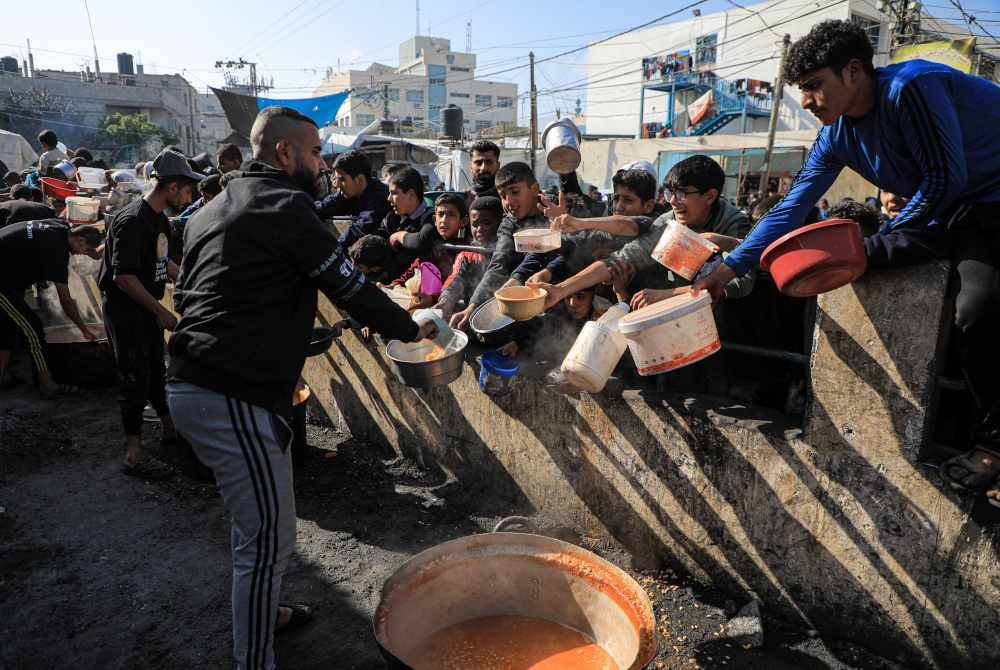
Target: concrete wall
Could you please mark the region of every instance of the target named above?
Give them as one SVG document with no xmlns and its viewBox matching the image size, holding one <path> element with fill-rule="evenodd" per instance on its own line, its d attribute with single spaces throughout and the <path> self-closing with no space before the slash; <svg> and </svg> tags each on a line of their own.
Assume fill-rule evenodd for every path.
<svg viewBox="0 0 1000 670">
<path fill-rule="evenodd" d="M 926 266 L 907 271 L 872 273 L 854 285 L 821 297 L 812 362 L 812 401 L 804 427 L 790 425 L 783 417 L 761 410 L 725 406 L 712 400 L 640 395 L 566 397 L 536 381 L 521 378 L 510 396 L 494 400 L 479 391 L 471 354 L 462 377 L 446 388 L 417 392 L 398 383 L 380 349 L 346 333 L 325 356 L 309 359 L 304 375 L 328 416 L 361 439 L 384 441 L 468 487 L 470 500 L 497 513 L 534 509 L 593 534 L 617 540 L 631 550 L 639 564 L 679 563 L 696 575 L 736 594 L 756 593 L 771 612 L 829 634 L 849 637 L 889 656 L 899 654 L 907 667 L 994 668 L 1000 661 L 995 631 L 1000 630 L 1000 574 L 997 530 L 983 528 L 969 515 L 973 503 L 944 489 L 934 469 L 920 464 L 931 416 L 941 323 L 946 316 L 947 267 Z M 339 312 L 322 300 L 321 320 L 336 321 Z"/>
</svg>

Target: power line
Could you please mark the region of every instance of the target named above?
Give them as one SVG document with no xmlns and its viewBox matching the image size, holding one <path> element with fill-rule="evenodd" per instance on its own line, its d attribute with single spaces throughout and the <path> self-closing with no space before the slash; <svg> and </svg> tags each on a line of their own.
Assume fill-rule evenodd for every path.
<svg viewBox="0 0 1000 670">
<path fill-rule="evenodd" d="M 777 33 L 767 22 L 763 17 L 759 11 L 750 9 L 732 0 L 726 0 L 732 5 L 747 12 L 754 14 L 758 17 L 763 25 L 773 34 L 780 39 L 782 36 Z"/>
<path fill-rule="evenodd" d="M 956 0 L 949 0 L 954 7 L 961 13 L 967 24 L 972 30 L 972 24 L 976 25 L 988 36 L 996 42 L 997 38 L 983 27 L 974 16 L 968 13 L 961 4 L 961 3 Z"/>
</svg>

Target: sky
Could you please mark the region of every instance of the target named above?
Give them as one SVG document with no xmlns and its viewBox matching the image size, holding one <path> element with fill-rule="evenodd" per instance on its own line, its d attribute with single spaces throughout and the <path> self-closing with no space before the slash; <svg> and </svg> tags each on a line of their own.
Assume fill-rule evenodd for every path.
<svg viewBox="0 0 1000 670">
<path fill-rule="evenodd" d="M 181 73 L 198 89 L 222 83 L 221 71 L 213 67 L 216 61 L 242 58 L 257 62 L 259 74 L 276 82 L 270 97 L 309 97 L 329 67 L 364 69 L 373 61 L 397 66 L 399 43 L 413 36 L 416 28 L 416 0 L 242 0 L 235 2 L 196 0 L 124 3 L 119 0 L 89 0 L 89 9 L 102 70 L 116 71 L 115 54 L 129 51 L 152 73 Z M 502 2 L 495 0 L 467 0 L 461 3 L 438 0 L 420 1 L 420 34 L 451 39 L 453 51 L 465 51 L 467 22 L 471 22 L 472 50 L 478 56 L 477 77 L 518 83 L 520 94 L 528 90 L 528 51 L 540 58 L 556 55 L 639 25 L 678 9 L 682 12 L 662 22 L 689 19 L 694 0 L 631 4 L 601 0 Z M 44 3 L 13 1 L 5 3 L 0 24 L 0 54 L 23 58 L 30 38 L 37 68 L 77 70 L 94 59 L 84 0 L 49 0 Z M 585 77 L 585 50 L 538 65 L 535 84 L 544 91 Z M 1000 36 L 1000 0 L 962 0 L 962 4 L 992 34 Z M 539 96 L 540 123 L 553 118 L 556 110 L 571 113 L 582 90 Z M 922 5 L 934 15 L 964 23 L 949 0 L 930 0 Z M 750 4 L 746 1 L 708 0 L 698 5 L 704 14 Z M 527 126 L 527 106 L 522 104 L 518 118 Z"/>
</svg>

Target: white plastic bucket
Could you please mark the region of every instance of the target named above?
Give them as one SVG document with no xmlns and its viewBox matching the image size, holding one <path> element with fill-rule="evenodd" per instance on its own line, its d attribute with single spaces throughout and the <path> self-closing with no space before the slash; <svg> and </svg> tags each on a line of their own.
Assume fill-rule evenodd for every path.
<svg viewBox="0 0 1000 670">
<path fill-rule="evenodd" d="M 100 200 L 94 198 L 74 196 L 70 196 L 66 200 L 69 222 L 75 224 L 83 224 L 94 223 L 97 221 L 100 209 Z"/>
<path fill-rule="evenodd" d="M 721 345 L 712 310 L 710 295 L 705 291 L 695 295 L 686 293 L 648 306 L 622 317 L 619 321 L 619 329 L 626 339 L 640 376 L 649 376 L 677 369 L 701 360 L 718 351 Z"/>
<path fill-rule="evenodd" d="M 562 363 L 561 370 L 569 382 L 578 388 L 593 393 L 601 392 L 628 345 L 626 338 L 619 332 L 599 323 L 591 321 L 584 325 L 573 346 Z"/>
<path fill-rule="evenodd" d="M 719 247 L 685 226 L 675 221 L 669 221 L 652 253 L 652 257 L 658 262 L 680 276 L 692 281 L 706 261 L 715 253 L 719 251 Z"/>
<path fill-rule="evenodd" d="M 561 248 L 561 232 L 543 228 L 534 228 L 519 231 L 514 233 L 515 251 L 522 253 L 542 253 L 557 250 Z"/>
<path fill-rule="evenodd" d="M 568 174 L 574 172 L 582 162 L 580 147 L 582 137 L 580 131 L 570 119 L 560 119 L 548 125 L 543 132 L 542 143 L 546 152 L 546 161 L 550 169 L 559 174 Z"/>
</svg>

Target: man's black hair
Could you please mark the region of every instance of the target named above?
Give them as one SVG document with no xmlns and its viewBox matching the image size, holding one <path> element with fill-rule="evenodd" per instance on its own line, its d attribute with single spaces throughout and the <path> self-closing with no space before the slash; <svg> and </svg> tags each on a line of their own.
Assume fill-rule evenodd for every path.
<svg viewBox="0 0 1000 670">
<path fill-rule="evenodd" d="M 91 152 L 87 149 L 83 147 L 78 147 L 74 152 L 74 156 L 78 158 L 82 158 L 88 162 L 93 162 L 94 158 Z"/>
<path fill-rule="evenodd" d="M 219 194 L 222 190 L 220 174 L 215 174 L 205 178 L 198 183 L 198 191 L 203 195 L 210 195 L 214 196 Z"/>
<path fill-rule="evenodd" d="M 14 186 L 21 183 L 22 179 L 19 173 L 12 171 L 8 171 L 4 176 L 4 183 L 11 186 Z"/>
<path fill-rule="evenodd" d="M 33 200 L 32 188 L 26 184 L 17 184 L 10 189 L 10 197 L 15 200 L 25 200 L 29 201 Z"/>
<path fill-rule="evenodd" d="M 394 185 L 403 191 L 414 191 L 419 201 L 423 198 L 424 192 L 424 182 L 422 176 L 413 168 L 407 166 L 393 173 L 389 179 L 389 185 L 391 189 Z"/>
<path fill-rule="evenodd" d="M 512 162 L 504 165 L 499 168 L 496 176 L 495 184 L 497 189 L 503 188 L 519 182 L 523 182 L 529 186 L 536 184 L 537 180 L 530 166 L 523 162 Z"/>
<path fill-rule="evenodd" d="M 78 168 L 81 167 L 86 167 L 89 165 L 89 161 L 85 158 L 80 156 L 76 156 L 69 161 L 71 165 Z"/>
<path fill-rule="evenodd" d="M 497 221 L 503 220 L 503 209 L 501 200 L 495 196 L 482 196 L 476 198 L 472 203 L 470 207 L 470 211 L 486 212 L 494 215 Z"/>
<path fill-rule="evenodd" d="M 39 188 L 31 187 L 31 199 L 35 202 L 42 203 L 44 200 L 44 196 L 43 191 Z"/>
<path fill-rule="evenodd" d="M 379 235 L 369 234 L 361 237 L 349 247 L 348 255 L 355 264 L 360 264 L 370 268 L 379 268 L 384 266 L 388 259 L 390 251 L 387 241 Z"/>
<path fill-rule="evenodd" d="M 705 155 L 695 155 L 681 161 L 672 167 L 664 180 L 668 189 L 688 188 L 693 187 L 702 192 L 715 188 L 721 196 L 725 182 L 725 173 L 719 164 L 711 158 Z"/>
<path fill-rule="evenodd" d="M 333 170 L 339 170 L 345 173 L 352 178 L 356 178 L 361 175 L 365 176 L 368 180 L 372 179 L 372 167 L 369 158 L 363 153 L 359 151 L 349 151 L 339 155 L 333 163 Z"/>
<path fill-rule="evenodd" d="M 92 225 L 79 225 L 71 228 L 68 236 L 82 239 L 89 248 L 95 249 L 105 242 L 105 236 L 101 229 Z"/>
<path fill-rule="evenodd" d="M 54 148 L 58 145 L 58 138 L 55 132 L 49 129 L 45 129 L 37 135 L 38 142 L 43 145 Z"/>
<path fill-rule="evenodd" d="M 648 171 L 640 169 L 618 170 L 613 177 L 613 188 L 621 186 L 631 191 L 644 202 L 655 199 L 656 195 L 656 179 Z"/>
<path fill-rule="evenodd" d="M 179 147 L 175 145 L 168 145 L 163 148 L 163 151 L 172 151 L 181 154 L 182 156 L 186 156 L 185 152 Z"/>
<path fill-rule="evenodd" d="M 830 207 L 827 214 L 827 219 L 849 219 L 858 223 L 864 236 L 869 236 L 877 233 L 880 226 L 879 215 L 865 204 L 852 200 L 842 200 L 836 204 Z"/>
<path fill-rule="evenodd" d="M 466 198 L 462 194 L 446 192 L 440 195 L 435 201 L 435 208 L 442 205 L 450 205 L 455 207 L 458 212 L 460 218 L 465 218 L 468 214 Z"/>
<path fill-rule="evenodd" d="M 241 149 L 236 145 L 232 143 L 227 143 L 218 148 L 217 155 L 217 160 L 221 161 L 224 160 L 238 160 L 241 164 L 243 161 L 243 157 Z"/>
<path fill-rule="evenodd" d="M 828 67 L 840 78 L 843 69 L 851 59 L 858 58 L 867 74 L 874 74 L 873 58 L 874 50 L 866 32 L 859 24 L 852 21 L 836 20 L 827 20 L 817 24 L 804 36 L 791 45 L 784 66 L 784 73 L 787 83 L 800 84 L 808 73 Z"/>
<path fill-rule="evenodd" d="M 500 148 L 494 142 L 487 140 L 478 140 L 472 144 L 469 150 L 471 156 L 473 152 L 484 153 L 493 153 L 499 161 L 500 155 Z"/>
</svg>

